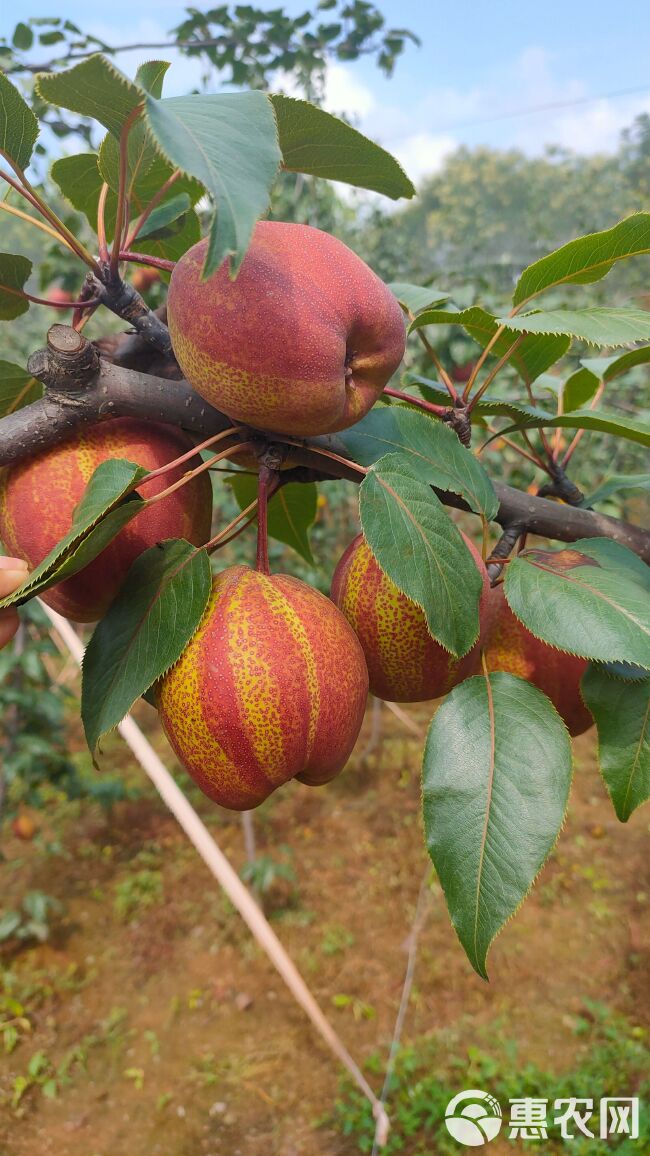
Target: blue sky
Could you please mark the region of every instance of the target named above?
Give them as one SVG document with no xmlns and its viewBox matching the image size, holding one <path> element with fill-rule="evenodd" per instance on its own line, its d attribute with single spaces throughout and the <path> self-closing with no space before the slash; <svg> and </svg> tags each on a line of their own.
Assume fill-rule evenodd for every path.
<svg viewBox="0 0 650 1156">
<path fill-rule="evenodd" d="M 650 72 L 647 65 L 650 36 L 650 5 L 647 0 L 628 0 L 615 6 L 608 0 L 547 0 L 541 5 L 522 4 L 520 0 L 456 0 L 456 4 L 410 0 L 378 0 L 389 24 L 410 28 L 422 38 L 422 48 L 409 47 L 392 80 L 385 80 L 369 60 L 331 68 L 328 77 L 328 105 L 332 110 L 352 113 L 362 129 L 396 153 L 414 178 L 437 169 L 446 155 L 460 144 L 521 148 L 532 155 L 542 152 L 546 144 L 559 144 L 583 153 L 615 149 L 620 131 L 641 111 L 650 111 Z M 4 6 L 0 34 L 10 35 L 14 22 L 32 15 L 53 14 L 66 17 L 113 43 L 164 39 L 167 30 L 182 19 L 185 7 L 174 0 L 109 0 L 104 4 L 68 0 L 22 1 Z M 179 58 L 169 76 L 168 93 L 186 91 L 197 78 L 197 64 Z M 117 63 L 130 74 L 146 52 L 122 56 Z M 307 0 L 287 0 L 284 7 L 294 14 L 309 6 Z M 277 7 L 282 0 L 258 0 L 258 7 Z M 534 113 L 526 111 L 540 105 L 567 105 Z M 641 91 L 617 97 L 605 95 L 634 88 Z M 171 56 L 159 50 L 152 55 Z M 520 110 L 523 115 L 505 115 Z"/>
</svg>

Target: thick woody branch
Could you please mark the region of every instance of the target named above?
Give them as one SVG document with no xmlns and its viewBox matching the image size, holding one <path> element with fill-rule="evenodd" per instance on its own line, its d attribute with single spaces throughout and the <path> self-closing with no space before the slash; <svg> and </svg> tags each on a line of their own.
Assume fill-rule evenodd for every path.
<svg viewBox="0 0 650 1156">
<path fill-rule="evenodd" d="M 229 427 L 232 420 L 209 405 L 185 382 L 153 376 L 104 361 L 85 338 L 67 326 L 55 325 L 48 334 L 48 348 L 33 355 L 28 364 L 29 371 L 46 385 L 44 398 L 0 420 L 0 466 L 11 464 L 66 439 L 76 428 L 119 416 L 158 421 L 178 426 L 204 439 Z M 530 533 L 565 542 L 602 535 L 623 544 L 650 564 L 650 532 L 591 510 L 565 505 L 497 483 L 495 487 L 500 504 L 495 521 L 505 528 L 515 525 Z M 319 447 L 329 449 L 346 458 L 345 447 L 334 437 L 307 440 L 301 445 L 285 445 L 285 466 L 293 467 L 290 475 L 283 470 L 283 480 L 307 481 L 336 477 L 360 482 L 359 470 L 317 453 Z M 437 496 L 447 505 L 462 510 L 470 509 L 460 496 L 436 489 Z M 262 448 L 267 440 L 261 431 L 250 431 Z M 282 444 L 282 439 L 274 435 L 273 444 Z"/>
</svg>

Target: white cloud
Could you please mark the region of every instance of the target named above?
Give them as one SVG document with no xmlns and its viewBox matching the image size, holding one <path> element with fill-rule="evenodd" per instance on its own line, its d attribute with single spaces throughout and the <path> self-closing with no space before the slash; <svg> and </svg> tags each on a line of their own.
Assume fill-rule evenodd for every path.
<svg viewBox="0 0 650 1156">
<path fill-rule="evenodd" d="M 416 184 L 421 177 L 440 171 L 446 157 L 458 147 L 458 140 L 447 134 L 436 134 L 428 132 L 420 132 L 407 136 L 400 140 L 392 150 L 408 175 Z"/>
<path fill-rule="evenodd" d="M 615 151 L 619 143 L 621 131 L 641 112 L 650 110 L 650 83 L 647 92 L 622 98 L 602 98 L 592 102 L 584 82 L 574 77 L 558 76 L 555 58 L 546 49 L 533 45 L 524 49 L 507 69 L 502 67 L 483 84 L 469 88 L 433 87 L 418 94 L 417 103 L 411 107 L 381 103 L 375 99 L 356 101 L 360 129 L 396 155 L 411 178 L 416 181 L 439 170 L 446 156 L 461 144 L 473 145 L 482 144 L 497 148 L 518 148 L 530 155 L 540 155 L 548 145 L 557 145 L 584 154 Z M 341 95 L 350 92 L 350 104 L 339 102 L 339 108 L 352 111 L 353 78 L 351 66 L 336 65 Z M 519 115 L 520 110 L 545 106 L 535 113 Z M 374 96 L 369 89 L 364 89 L 364 95 Z M 572 101 L 585 103 L 566 107 Z"/>
<path fill-rule="evenodd" d="M 351 69 L 341 64 L 332 64 L 327 68 L 325 83 L 325 96 L 324 105 L 327 110 L 333 113 L 344 113 L 351 118 L 366 118 L 376 108 L 376 101 L 372 91 L 357 78 Z"/>
</svg>

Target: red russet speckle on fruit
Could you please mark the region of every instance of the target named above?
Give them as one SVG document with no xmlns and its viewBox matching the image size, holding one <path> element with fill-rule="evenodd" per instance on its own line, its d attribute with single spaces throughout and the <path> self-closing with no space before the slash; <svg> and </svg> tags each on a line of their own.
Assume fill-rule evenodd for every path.
<svg viewBox="0 0 650 1156">
<path fill-rule="evenodd" d="M 200 280 L 208 243 L 203 239 L 183 256 L 172 273 L 167 304 L 169 326 L 175 354 L 187 380 L 207 401 L 233 418 L 264 430 L 304 437 L 338 431 L 356 422 L 368 412 L 401 362 L 405 346 L 405 324 L 400 305 L 387 287 L 358 256 L 337 239 L 308 225 L 259 221 L 236 280 L 231 280 L 227 262 L 206 281 Z"/>
<path fill-rule="evenodd" d="M 125 459 L 153 471 L 187 452 L 193 445 L 185 435 L 171 427 L 127 418 L 110 420 L 89 428 L 81 428 L 69 439 L 0 473 L 0 539 L 9 552 L 25 559 L 32 570 L 70 530 L 75 510 L 95 469 L 107 459 Z M 206 472 L 135 517 L 94 561 L 77 574 L 46 591 L 42 599 L 53 609 L 77 622 L 92 622 L 102 617 L 115 597 L 133 561 L 146 549 L 167 538 L 184 538 L 198 546 L 208 539 L 211 525 L 211 484 Z M 170 486 L 199 461 L 191 461 L 139 487 L 142 497 L 152 497 Z"/>
<path fill-rule="evenodd" d="M 362 725 L 369 679 L 361 647 L 346 620 L 327 598 L 292 576 L 263 574 L 241 565 L 225 570 L 215 578 L 211 599 L 199 628 L 181 657 L 158 684 L 157 697 L 162 723 L 174 751 L 200 788 L 218 804 L 236 810 L 256 807 L 277 787 L 295 777 L 313 786 L 333 779 L 346 764 Z"/>
<path fill-rule="evenodd" d="M 395 702 L 424 701 L 442 696 L 480 668 L 480 650 L 478 642 L 464 658 L 456 659 L 431 637 L 423 610 L 398 589 L 389 577 L 382 571 L 363 536 L 357 536 L 340 559 L 333 578 L 331 596 L 351 624 L 359 638 L 368 665 L 370 691 L 378 697 Z M 469 539 L 462 535 L 483 577 L 483 590 L 478 608 L 482 632 L 485 626 L 490 581 L 480 555 Z"/>
<path fill-rule="evenodd" d="M 587 660 L 556 649 L 534 636 L 514 614 L 508 605 L 502 585 L 490 590 L 491 612 L 491 629 L 485 652 L 486 663 L 490 671 L 504 671 L 520 677 L 531 683 L 548 696 L 565 723 L 572 736 L 580 735 L 593 725 L 593 718 L 581 699 L 579 687 L 581 679 L 589 664 Z"/>
</svg>

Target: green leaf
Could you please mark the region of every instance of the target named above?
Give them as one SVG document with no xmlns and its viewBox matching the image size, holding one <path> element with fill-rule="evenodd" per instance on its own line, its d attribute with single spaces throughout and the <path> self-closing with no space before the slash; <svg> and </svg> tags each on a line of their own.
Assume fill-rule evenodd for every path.
<svg viewBox="0 0 650 1156">
<path fill-rule="evenodd" d="M 211 276 L 227 256 L 232 256 L 232 272 L 236 271 L 241 264 L 255 224 L 268 205 L 270 189 L 281 158 L 272 106 L 264 93 L 254 91 L 234 94 L 197 95 L 159 100 L 146 96 L 148 122 L 161 150 L 170 163 L 201 182 L 215 202 L 216 215 L 211 228 L 204 277 Z"/>
<path fill-rule="evenodd" d="M 446 424 L 400 405 L 374 407 L 365 418 L 337 436 L 353 459 L 363 465 L 370 465 L 388 452 L 396 451 L 408 459 L 410 467 L 419 479 L 443 490 L 449 490 L 462 496 L 474 511 L 491 520 L 498 511 L 499 503 L 491 481 L 477 458 L 461 444 L 456 435 Z"/>
<path fill-rule="evenodd" d="M 13 34 L 12 43 L 15 48 L 20 51 L 27 51 L 32 47 L 34 36 L 32 29 L 28 25 L 23 22 L 19 22 L 16 26 Z"/>
<path fill-rule="evenodd" d="M 20 294 L 31 273 L 32 263 L 29 259 L 23 256 L 14 254 L 0 253 L 0 320 L 13 320 L 28 311 L 30 302 Z"/>
<path fill-rule="evenodd" d="M 599 376 L 583 365 L 566 380 L 562 391 L 563 409 L 565 413 L 580 409 L 590 401 L 598 390 L 600 382 Z"/>
<path fill-rule="evenodd" d="M 152 235 L 157 239 L 155 235 L 166 229 L 172 224 L 177 223 L 182 216 L 191 208 L 191 201 L 188 193 L 180 193 L 161 204 L 153 210 L 138 233 L 138 241 Z"/>
<path fill-rule="evenodd" d="M 479 975 L 487 980 L 486 959 L 492 941 L 525 898 L 556 841 L 564 819 L 571 780 L 571 748 L 567 730 L 549 700 L 532 685 L 512 675 L 500 672 L 484 677 L 471 677 L 453 690 L 437 711 L 429 730 L 423 759 L 423 813 L 427 847 L 439 877 L 453 924 L 469 960 Z"/>
<path fill-rule="evenodd" d="M 558 337 L 544 333 L 540 334 L 531 333 L 525 337 L 510 358 L 509 363 L 529 385 L 560 359 L 568 350 L 571 341 L 564 336 Z M 418 315 L 409 327 L 409 333 L 430 324 L 449 324 L 460 325 L 483 348 L 492 340 L 502 322 L 479 305 L 459 311 L 454 309 L 428 309 Z M 513 345 L 513 338 L 509 332 L 505 332 L 495 341 L 490 354 L 496 358 L 502 358 Z"/>
<path fill-rule="evenodd" d="M 313 565 L 314 561 L 309 541 L 309 531 L 315 522 L 317 510 L 317 488 L 315 484 L 286 483 L 271 499 L 268 506 L 268 532 L 271 537 L 291 547 L 309 564 Z M 258 483 L 257 478 L 242 473 L 233 475 L 229 481 L 240 509 L 245 509 L 257 497 Z"/>
<path fill-rule="evenodd" d="M 513 297 L 514 305 L 520 305 L 530 300 L 546 289 L 565 284 L 583 284 L 592 283 L 602 278 L 612 267 L 616 261 L 650 251 L 650 213 L 637 213 L 625 219 L 612 228 L 582 237 L 568 243 L 525 269 L 520 278 Z"/>
<path fill-rule="evenodd" d="M 167 540 L 147 550 L 134 561 L 120 591 L 105 617 L 96 628 L 84 658 L 81 713 L 88 745 L 93 755 L 102 736 L 117 726 L 134 704 L 177 660 L 199 625 L 210 596 L 211 586 L 211 571 L 208 554 L 182 540 Z"/>
<path fill-rule="evenodd" d="M 134 486 L 146 476 L 147 472 L 141 467 L 119 459 L 102 462 L 94 472 L 75 511 L 71 530 L 29 575 L 25 582 L 13 593 L 0 601 L 0 609 L 20 604 L 40 594 L 53 585 L 75 574 L 96 557 L 117 534 L 143 507 L 144 503 L 138 494 L 132 492 Z"/>
<path fill-rule="evenodd" d="M 36 91 L 44 101 L 96 120 L 118 139 L 123 125 L 135 108 L 143 102 L 145 94 L 143 89 L 129 80 L 111 63 L 102 55 L 96 54 L 63 72 L 38 74 L 35 83 Z"/>
<path fill-rule="evenodd" d="M 18 366 L 9 362 L 0 360 L 0 419 L 37 400 L 42 396 L 43 386 L 25 370 Z"/>
<path fill-rule="evenodd" d="M 525 411 L 527 407 L 510 405 L 510 403 L 499 403 L 502 408 L 496 409 L 489 403 L 484 407 L 479 403 L 476 407 L 479 413 L 490 413 L 505 412 L 505 405 L 525 415 L 525 420 L 500 431 L 506 435 L 511 429 L 522 428 L 552 428 L 557 427 L 595 430 L 633 441 L 646 446 L 650 446 L 650 425 L 638 419 L 620 416 L 620 414 L 601 410 L 579 410 L 558 416 L 545 417 L 542 410 L 528 409 L 530 416 L 526 416 Z"/>
<path fill-rule="evenodd" d="M 596 490 L 585 499 L 585 506 L 592 506 L 601 503 L 622 490 L 635 489 L 650 490 L 650 473 L 644 474 L 628 475 L 614 474 L 604 480 Z"/>
<path fill-rule="evenodd" d="M 193 245 L 200 239 L 201 232 L 199 218 L 195 210 L 191 210 L 166 230 L 161 230 L 158 236 L 147 237 L 145 248 L 148 255 L 161 257 L 168 260 L 176 261 Z M 170 274 L 161 270 L 160 275 L 162 281 L 169 281 Z"/>
<path fill-rule="evenodd" d="M 433 286 L 424 287 L 402 282 L 391 282 L 388 286 L 404 309 L 413 317 L 424 310 L 447 301 L 450 294 Z"/>
<path fill-rule="evenodd" d="M 153 60 L 142 63 L 137 69 L 135 79 L 136 84 L 154 97 L 160 99 L 162 95 L 163 85 L 166 74 L 170 67 L 170 63 L 165 61 Z"/>
<path fill-rule="evenodd" d="M 385 195 L 394 200 L 402 197 L 411 198 L 415 195 L 415 188 L 395 158 L 388 152 L 340 119 L 311 103 L 279 94 L 271 94 L 270 99 L 275 113 L 279 141 L 284 167 L 288 170 L 344 182 L 349 185 L 371 190 Z"/>
<path fill-rule="evenodd" d="M 582 359 L 581 364 L 595 373 L 606 382 L 608 382 L 639 365 L 645 364 L 650 361 L 650 345 L 607 358 Z"/>
<path fill-rule="evenodd" d="M 64 157 L 55 161 L 51 168 L 51 176 L 65 197 L 73 207 L 85 215 L 93 231 L 97 231 L 97 219 L 99 199 L 103 182 L 103 178 L 99 170 L 97 154 L 92 152 Z M 117 208 L 117 194 L 110 188 L 106 202 L 105 217 L 107 240 L 112 240 Z"/>
<path fill-rule="evenodd" d="M 547 410 L 507 399 L 488 398 L 487 396 L 476 404 L 472 412 L 473 417 L 496 415 L 523 417 L 527 421 L 519 424 L 526 425 L 528 420 L 538 421 L 540 425 L 544 425 L 555 420 L 556 415 Z M 420 375 L 406 372 L 404 376 L 404 381 L 408 386 L 415 385 L 424 398 L 436 404 L 449 404 L 449 396 L 446 390 L 438 383 Z"/>
<path fill-rule="evenodd" d="M 139 186 L 141 186 L 158 154 L 157 146 L 144 120 L 140 118 L 132 127 L 129 133 L 127 151 L 128 160 L 127 169 L 127 195 L 132 201 Z M 101 143 L 98 158 L 99 169 L 104 180 L 116 193 L 119 187 L 120 159 L 120 147 L 117 138 L 109 133 Z M 135 82 L 139 89 L 147 92 L 156 99 L 161 97 L 164 76 L 169 66 L 166 62 L 153 61 L 140 67 L 137 72 Z"/>
<path fill-rule="evenodd" d="M 530 334 L 562 334 L 575 337 L 598 346 L 615 346 L 650 339 L 650 313 L 643 309 L 607 307 L 593 307 L 579 310 L 560 309 L 523 314 L 518 316 L 498 319 L 508 330 L 524 331 Z"/>
<path fill-rule="evenodd" d="M 512 560 L 506 568 L 504 591 L 511 609 L 533 634 L 561 650 L 597 661 L 625 661 L 650 669 L 650 599 L 644 582 L 648 568 L 632 552 L 605 539 L 586 539 L 558 549 L 533 549 L 525 551 Z"/>
<path fill-rule="evenodd" d="M 427 483 L 423 482 L 403 455 L 391 452 L 371 467 L 359 489 L 360 516 L 363 533 L 379 565 L 398 588 L 423 609 L 431 636 L 458 658 L 467 653 L 476 641 L 479 629 L 478 605 L 482 587 L 481 576 L 458 530 Z"/>
<path fill-rule="evenodd" d="M 39 131 L 39 127 L 37 119 L 16 87 L 9 81 L 4 72 L 0 71 L 0 149 L 15 161 L 19 168 L 24 170 L 28 166 Z"/>
<path fill-rule="evenodd" d="M 582 678 L 581 691 L 587 706 L 593 715 L 597 726 L 600 768 L 619 820 L 626 822 L 636 808 L 650 797 L 650 680 L 630 684 L 611 678 L 602 670 L 592 665 Z"/>
</svg>

